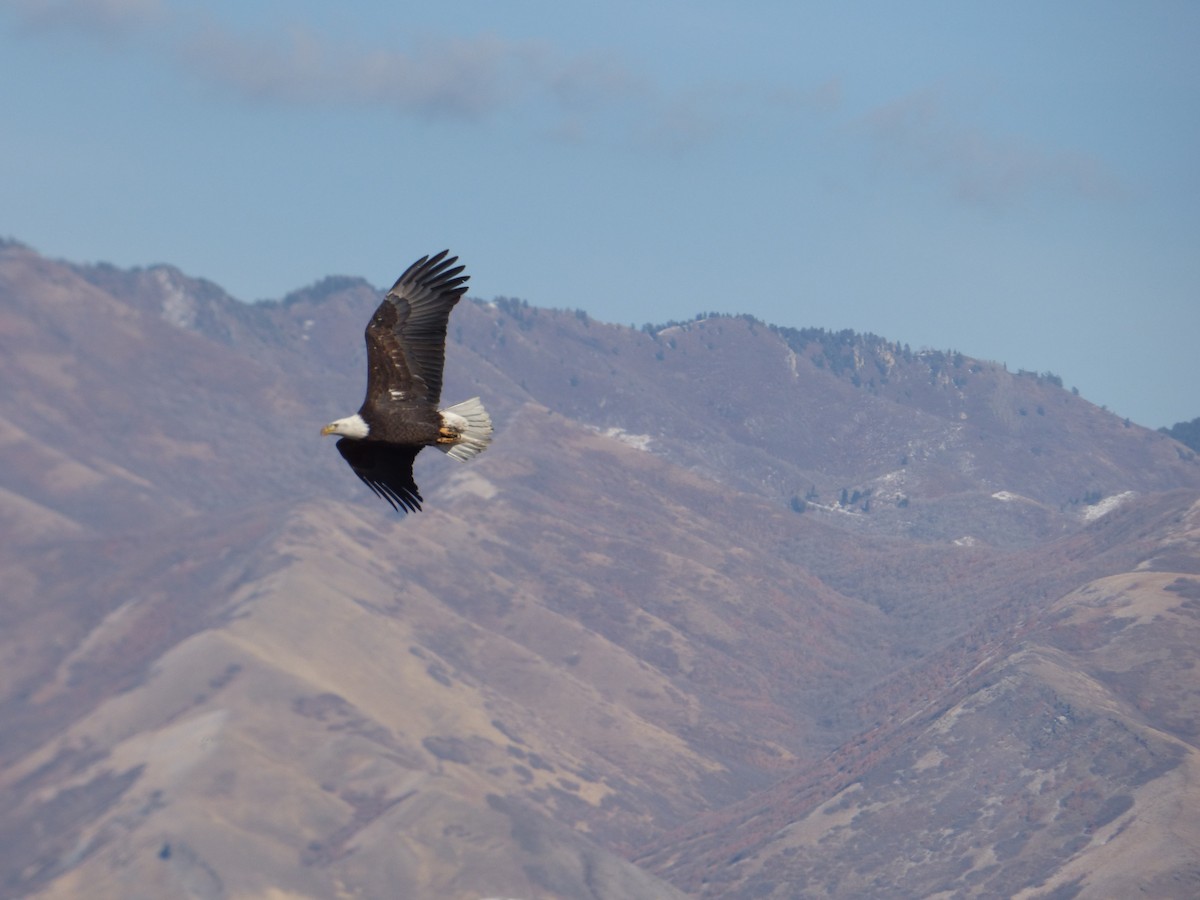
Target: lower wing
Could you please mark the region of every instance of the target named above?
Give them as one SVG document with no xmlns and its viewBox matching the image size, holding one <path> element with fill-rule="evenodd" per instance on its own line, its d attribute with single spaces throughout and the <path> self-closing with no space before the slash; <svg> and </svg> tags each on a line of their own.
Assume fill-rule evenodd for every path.
<svg viewBox="0 0 1200 900">
<path fill-rule="evenodd" d="M 413 463 L 417 454 L 423 447 L 397 445 L 365 440 L 355 440 L 344 438 L 337 442 L 337 449 L 356 474 L 373 492 L 387 501 L 395 510 L 420 511 L 422 499 L 413 476 Z"/>
</svg>

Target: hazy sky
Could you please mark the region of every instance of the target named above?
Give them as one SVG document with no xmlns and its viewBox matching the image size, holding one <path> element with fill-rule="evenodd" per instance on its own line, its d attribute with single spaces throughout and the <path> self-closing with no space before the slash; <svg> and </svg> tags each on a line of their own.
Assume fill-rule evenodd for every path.
<svg viewBox="0 0 1200 900">
<path fill-rule="evenodd" d="M 436 3 L 125 0 L 0 0 L 0 232 L 53 257 L 130 266 L 165 262 L 214 281 L 240 299 L 276 298 L 329 274 L 359 275 L 384 286 L 416 256 L 450 246 L 469 266 L 474 297 L 518 296 L 535 305 L 584 309 L 598 319 L 638 325 L 713 311 L 748 313 L 777 324 L 857 330 L 1058 375 L 1094 402 L 1152 428 L 1200 416 L 1200 2 L 1066 2 L 799 2 L 448 0 Z"/>
</svg>

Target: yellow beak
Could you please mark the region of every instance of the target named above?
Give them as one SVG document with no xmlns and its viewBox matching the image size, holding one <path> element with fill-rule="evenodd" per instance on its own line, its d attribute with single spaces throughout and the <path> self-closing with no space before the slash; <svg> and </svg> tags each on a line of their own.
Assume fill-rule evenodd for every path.
<svg viewBox="0 0 1200 900">
<path fill-rule="evenodd" d="M 327 435 L 335 433 L 334 427 L 332 424 L 326 426 L 321 429 L 321 435 Z"/>
</svg>

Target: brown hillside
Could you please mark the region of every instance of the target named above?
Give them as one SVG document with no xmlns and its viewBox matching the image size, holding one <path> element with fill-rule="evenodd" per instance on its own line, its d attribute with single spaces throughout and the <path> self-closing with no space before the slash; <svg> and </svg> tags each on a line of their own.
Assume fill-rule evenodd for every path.
<svg viewBox="0 0 1200 900">
<path fill-rule="evenodd" d="M 1200 464 L 1184 445 L 1108 414 L 1048 380 L 952 354 L 913 354 L 873 337 L 791 332 L 728 316 L 643 332 L 508 300 L 463 302 L 451 320 L 446 402 L 480 394 L 498 423 L 494 446 L 467 466 L 428 452 L 416 464 L 427 510 L 401 519 L 363 489 L 317 430 L 362 400 L 362 327 L 379 295 L 359 279 L 331 278 L 276 303 L 247 306 L 176 270 L 69 266 L 12 244 L 0 248 L 0 481 L 0 895 L 60 897 L 586 897 L 956 895 L 1057 894 L 1191 896 L 1197 862 L 1187 776 L 1195 742 L 1191 654 Z"/>
</svg>

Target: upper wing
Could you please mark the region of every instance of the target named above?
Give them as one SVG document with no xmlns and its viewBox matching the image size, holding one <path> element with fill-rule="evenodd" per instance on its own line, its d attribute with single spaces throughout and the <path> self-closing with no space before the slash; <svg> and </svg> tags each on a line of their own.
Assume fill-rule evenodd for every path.
<svg viewBox="0 0 1200 900">
<path fill-rule="evenodd" d="M 448 250 L 431 257 L 422 257 L 402 274 L 381 303 L 367 326 L 365 335 L 368 354 L 368 398 L 399 402 L 416 401 L 436 406 L 441 395 L 448 316 L 466 290 L 467 276 L 460 275 L 464 266 L 454 266 L 458 257 L 446 258 Z"/>
<path fill-rule="evenodd" d="M 386 500 L 396 510 L 420 511 L 422 499 L 413 476 L 413 463 L 417 454 L 422 448 L 418 446 L 402 446 L 341 438 L 335 446 L 361 480 L 376 494 Z"/>
</svg>

